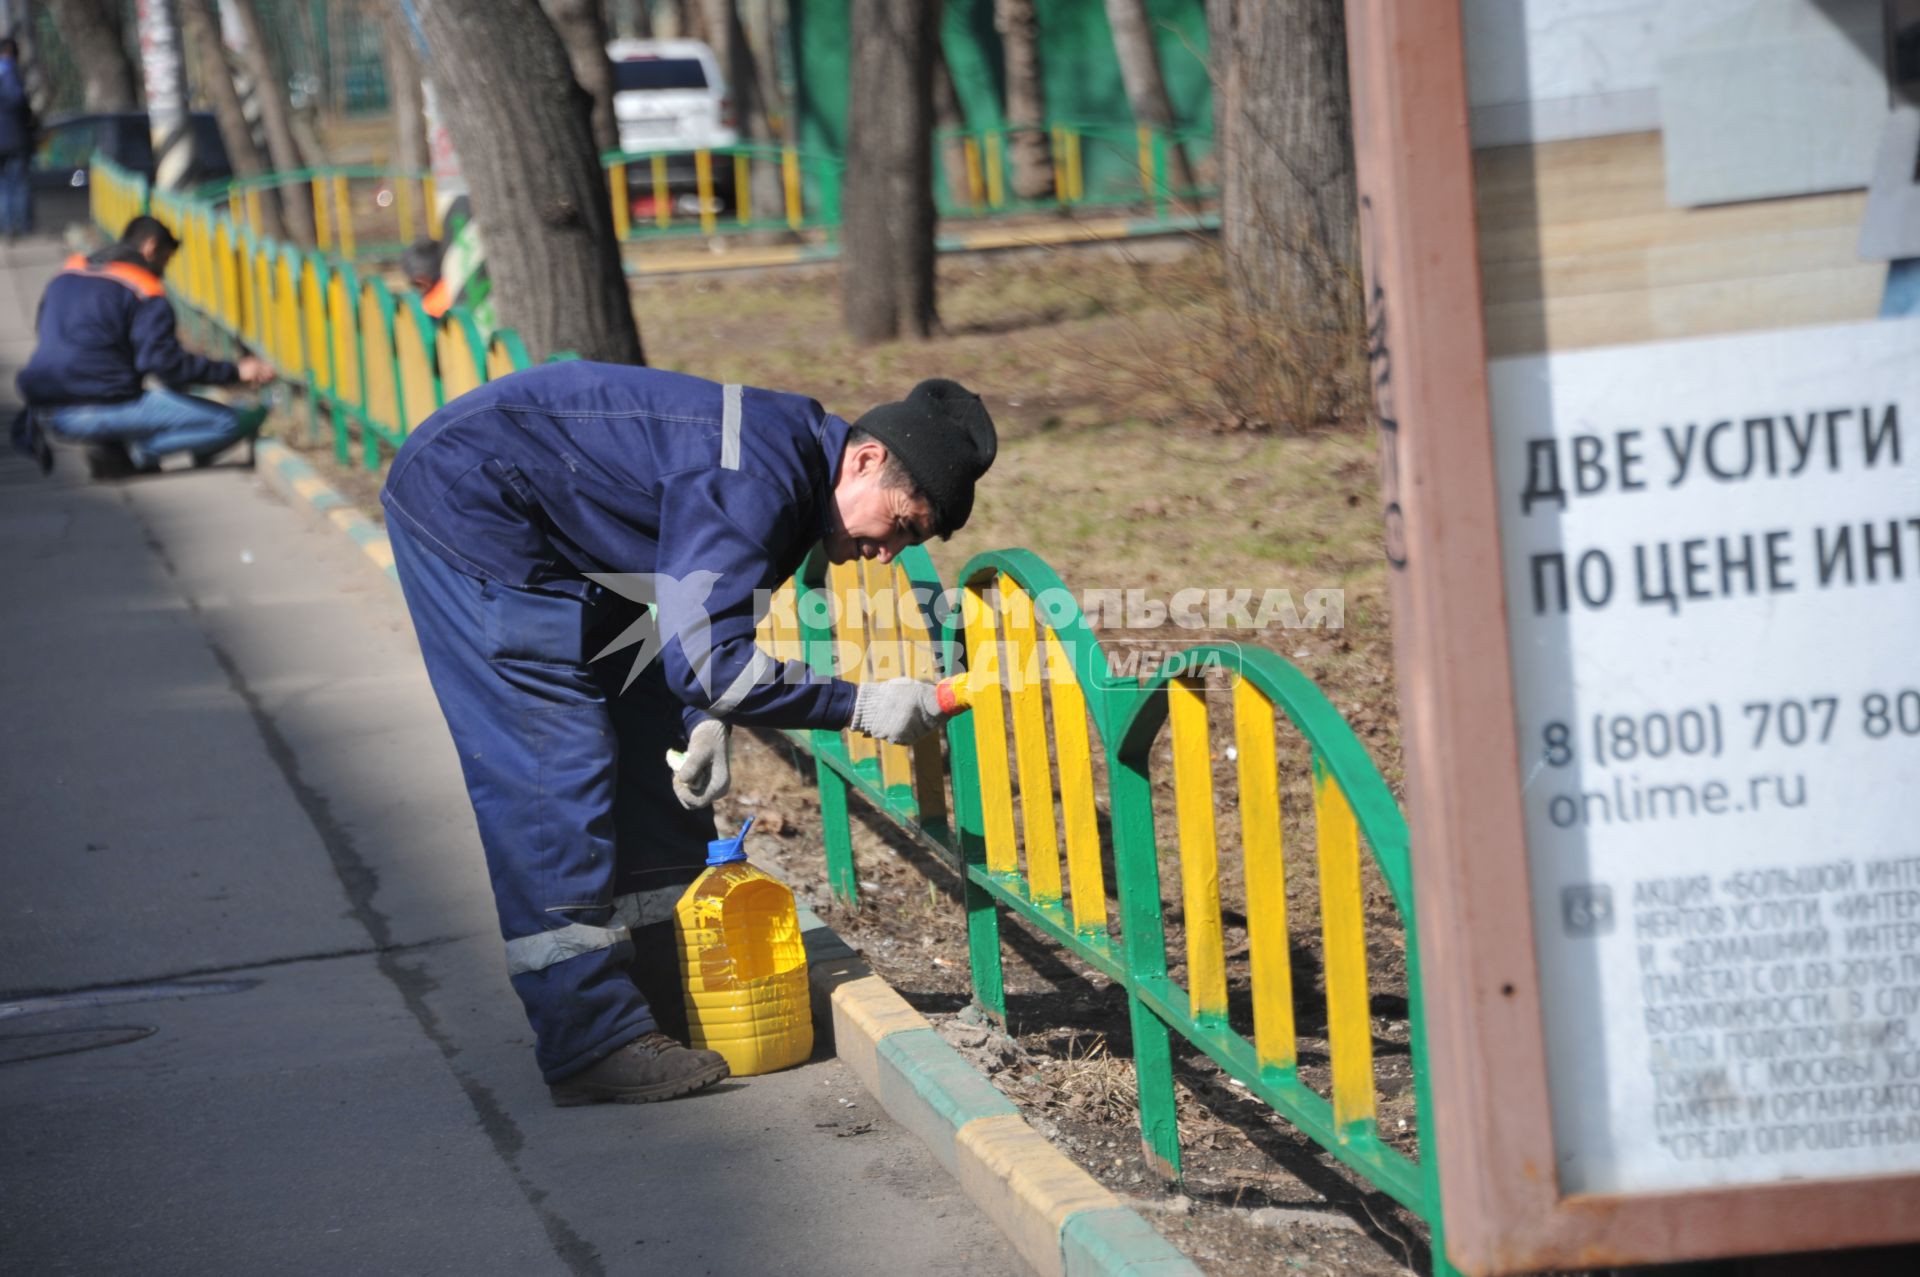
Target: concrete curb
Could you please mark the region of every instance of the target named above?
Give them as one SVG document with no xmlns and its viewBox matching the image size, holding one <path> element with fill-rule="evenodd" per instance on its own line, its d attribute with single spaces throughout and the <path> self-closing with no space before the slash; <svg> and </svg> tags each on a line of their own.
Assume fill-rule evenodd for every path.
<svg viewBox="0 0 1920 1277">
<path fill-rule="evenodd" d="M 259 477 L 296 504 L 305 504 L 351 538 L 366 556 L 396 584 L 398 580 L 391 548 L 385 531 L 338 492 L 310 465 L 284 444 L 272 439 L 260 439 L 255 445 L 255 469 Z"/>
<path fill-rule="evenodd" d="M 803 907 L 799 912 L 809 966 L 816 1030 L 831 1032 L 834 1051 L 894 1119 L 919 1137 L 1041 1277 L 1198 1277 L 1199 1270 L 1149 1224 L 1026 1124 L 1015 1106 L 961 1056 L 816 915 Z"/>
<path fill-rule="evenodd" d="M 834 1051 L 892 1118 L 919 1137 L 1041 1277 L 1199 1277 L 1199 1269 L 1134 1212 L 1026 1124 L 1015 1106 L 953 1048 L 812 911 L 800 908 L 816 1032 L 830 1035 Z M 256 472 L 295 504 L 305 504 L 348 535 L 389 578 L 398 583 L 387 535 L 287 446 L 271 439 L 256 444 Z"/>
</svg>

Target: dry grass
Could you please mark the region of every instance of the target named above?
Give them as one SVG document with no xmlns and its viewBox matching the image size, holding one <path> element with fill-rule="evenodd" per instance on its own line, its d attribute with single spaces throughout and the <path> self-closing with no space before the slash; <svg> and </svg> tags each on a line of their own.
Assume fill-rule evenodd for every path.
<svg viewBox="0 0 1920 1277">
<path fill-rule="evenodd" d="M 1172 316 L 1178 327 L 1170 340 L 1162 324 L 1121 323 L 1121 339 L 1081 351 L 1087 366 L 1107 375 L 1139 414 L 1158 421 L 1205 425 L 1224 432 L 1300 434 L 1349 426 L 1363 420 L 1367 414 L 1366 341 L 1363 315 L 1356 305 L 1330 330 L 1297 319 L 1288 313 L 1258 314 L 1250 309 L 1251 299 L 1229 285 L 1223 256 L 1214 240 L 1196 238 L 1179 269 L 1160 272 L 1155 279 L 1156 315 Z M 1323 292 L 1358 297 L 1358 281 L 1348 269 L 1320 260 L 1315 271 Z"/>
</svg>

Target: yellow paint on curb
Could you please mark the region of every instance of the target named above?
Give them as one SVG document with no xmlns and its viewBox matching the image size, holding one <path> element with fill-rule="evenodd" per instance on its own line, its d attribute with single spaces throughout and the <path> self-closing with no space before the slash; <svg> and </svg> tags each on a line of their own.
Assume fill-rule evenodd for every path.
<svg viewBox="0 0 1920 1277">
<path fill-rule="evenodd" d="M 360 515 L 358 511 L 350 506 L 340 506 L 327 511 L 328 520 L 343 531 L 351 532 L 353 528 L 364 516 Z"/>
<path fill-rule="evenodd" d="M 1012 228 L 991 227 L 964 232 L 956 237 L 962 247 L 972 250 L 1100 241 L 1127 237 L 1131 231 L 1131 223 L 1125 219 L 1114 218 Z"/>
<path fill-rule="evenodd" d="M 315 475 L 307 475 L 294 480 L 292 486 L 294 493 L 304 499 L 311 501 L 317 497 L 331 492 L 331 488 L 322 479 Z"/>
<path fill-rule="evenodd" d="M 393 567 L 395 561 L 390 544 L 386 539 L 364 542 L 362 546 L 365 553 L 383 570 Z"/>
<path fill-rule="evenodd" d="M 639 256 L 634 263 L 635 270 L 643 275 L 791 265 L 807 260 L 802 251 L 793 247 L 756 250 L 731 249 L 724 253 L 661 254 Z"/>
<path fill-rule="evenodd" d="M 1041 1277 L 1061 1277 L 1064 1267 L 1060 1234 L 1067 1217 L 1077 1212 L 1119 1207 L 1120 1201 L 1030 1127 L 1020 1116 L 1011 1114 L 978 1118 L 961 1127 L 956 1140 L 959 1180 L 967 1193 L 989 1216 Z"/>
<path fill-rule="evenodd" d="M 871 975 L 844 983 L 833 992 L 832 999 L 836 1054 L 856 1075 L 871 1095 L 881 1095 L 876 1047 L 881 1039 L 895 1032 L 931 1027 L 927 1021 L 878 976 Z"/>
</svg>

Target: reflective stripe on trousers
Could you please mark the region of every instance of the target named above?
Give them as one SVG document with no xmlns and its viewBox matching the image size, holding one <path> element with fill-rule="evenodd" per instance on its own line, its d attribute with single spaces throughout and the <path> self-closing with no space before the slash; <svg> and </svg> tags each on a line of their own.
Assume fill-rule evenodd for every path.
<svg viewBox="0 0 1920 1277">
<path fill-rule="evenodd" d="M 621 945 L 631 946 L 631 930 L 672 918 L 675 906 L 686 890 L 685 885 L 678 884 L 625 895 L 613 900 L 613 927 L 600 927 L 579 923 L 505 942 L 510 976 L 538 970 L 595 951 Z"/>
<path fill-rule="evenodd" d="M 535 1033 L 537 1061 L 549 1082 L 577 1073 L 656 1024 L 647 999 L 636 986 L 621 939 L 644 919 L 664 917 L 704 863 L 706 843 L 715 836 L 711 811 L 686 812 L 673 797 L 665 750 L 685 747 L 682 708 L 667 690 L 657 661 L 623 691 L 628 662 L 589 659 L 638 614 L 638 606 L 602 592 L 599 598 L 517 589 L 465 575 L 440 558 L 397 518 L 388 528 L 396 564 L 430 677 L 459 755 L 476 818 L 516 991 Z M 677 985 L 677 970 L 647 973 L 654 989 Z"/>
</svg>

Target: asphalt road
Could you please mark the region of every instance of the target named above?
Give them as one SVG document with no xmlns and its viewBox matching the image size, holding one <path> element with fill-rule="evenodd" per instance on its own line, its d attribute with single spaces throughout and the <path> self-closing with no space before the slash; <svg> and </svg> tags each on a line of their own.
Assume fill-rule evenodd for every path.
<svg viewBox="0 0 1920 1277">
<path fill-rule="evenodd" d="M 554 1110 L 533 1065 L 528 1030 L 511 993 L 469 809 L 397 592 L 350 543 L 234 466 L 96 485 L 69 453 L 50 480 L 10 453 L 0 463 L 0 1138 L 0 1272 L 232 1272 L 824 1274 L 1020 1273 L 1021 1261 L 930 1156 L 832 1059 L 664 1104 Z M 0 248 L 0 410 L 7 410 L 38 294 L 62 250 L 46 240 Z"/>
</svg>

